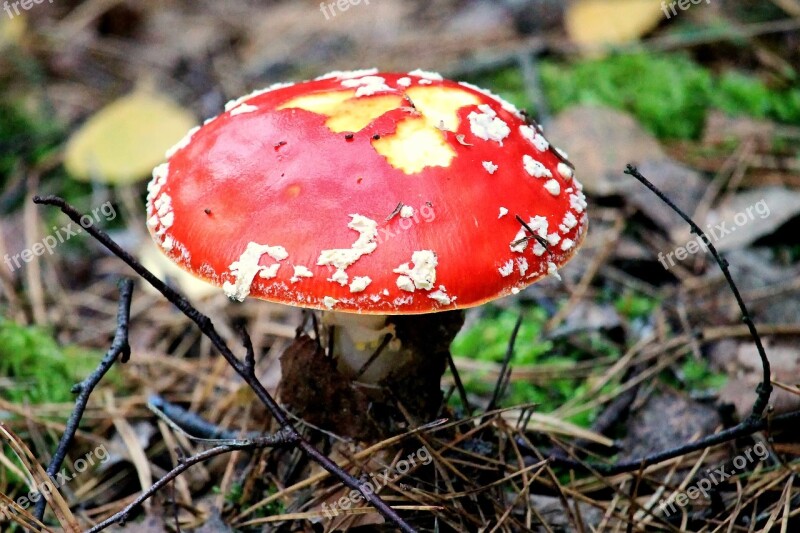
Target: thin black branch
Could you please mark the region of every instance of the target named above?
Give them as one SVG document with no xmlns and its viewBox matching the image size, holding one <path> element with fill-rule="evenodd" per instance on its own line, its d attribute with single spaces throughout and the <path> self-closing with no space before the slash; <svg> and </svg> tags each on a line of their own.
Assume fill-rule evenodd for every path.
<svg viewBox="0 0 800 533">
<path fill-rule="evenodd" d="M 517 337 L 519 331 L 523 320 L 523 315 L 520 314 L 513 329 L 508 343 L 506 352 L 494 390 L 493 395 L 486 409 L 487 413 L 496 409 L 500 399 L 504 395 L 511 373 L 510 362 L 513 356 Z"/>
<path fill-rule="evenodd" d="M 800 421 L 800 411 L 770 419 L 761 416 L 768 404 L 772 392 L 770 365 L 757 330 L 728 268 L 728 263 L 719 253 L 699 226 L 654 185 L 645 178 L 634 166 L 629 164 L 624 173 L 631 175 L 647 187 L 689 224 L 693 234 L 700 236 L 719 265 L 736 299 L 742 314 L 742 321 L 746 323 L 757 348 L 761 360 L 763 373 L 762 381 L 756 389 L 757 397 L 751 414 L 738 425 L 716 434 L 705 437 L 695 442 L 649 455 L 642 458 L 610 465 L 576 461 L 553 455 L 549 458 L 553 464 L 578 469 L 594 470 L 604 475 L 611 475 L 629 472 L 717 445 L 767 429 L 779 421 L 786 422 Z M 524 443 L 520 442 L 522 446 L 531 451 Z"/>
<path fill-rule="evenodd" d="M 757 397 L 749 418 L 756 419 L 761 417 L 768 404 L 772 391 L 770 365 L 759 334 L 728 268 L 729 264 L 719 253 L 699 226 L 661 191 L 644 177 L 633 165 L 628 164 L 625 173 L 634 177 L 653 192 L 685 221 L 691 228 L 692 233 L 701 237 L 721 269 L 725 278 L 733 293 L 742 314 L 742 321 L 747 325 L 752 338 L 756 346 L 762 365 L 762 381 L 756 389 Z"/>
<path fill-rule="evenodd" d="M 130 358 L 130 349 L 128 338 L 133 282 L 129 279 L 124 279 L 119 282 L 120 299 L 118 304 L 117 321 L 117 326 L 114 338 L 110 347 L 95 370 L 80 383 L 75 385 L 71 391 L 78 394 L 75 402 L 75 406 L 67 421 L 65 430 L 62 435 L 54 455 L 49 464 L 46 471 L 51 478 L 57 475 L 61 468 L 77 431 L 86 408 L 91 394 L 96 386 L 112 367 L 118 358 L 124 363 Z M 45 497 L 40 497 L 35 508 L 35 517 L 42 522 L 47 504 Z"/>
<path fill-rule="evenodd" d="M 254 348 L 250 337 L 244 324 L 241 324 L 239 328 L 240 333 L 243 346 L 245 348 L 246 352 L 244 360 L 244 368 L 247 373 L 255 373 L 255 357 Z"/>
<path fill-rule="evenodd" d="M 392 333 L 387 333 L 384 337 L 379 345 L 357 372 L 352 381 L 357 381 L 367 370 L 381 354 L 386 347 L 392 339 Z"/>
<path fill-rule="evenodd" d="M 553 456 L 549 458 L 551 464 L 579 470 L 594 470 L 603 475 L 613 475 L 630 472 L 714 446 L 726 443 L 736 439 L 749 436 L 759 431 L 784 426 L 790 426 L 800 422 L 800 411 L 767 418 L 762 418 L 753 420 L 749 418 L 734 427 L 703 438 L 695 442 L 640 458 L 614 464 L 602 464 L 579 461 Z M 518 439 L 518 444 L 528 452 L 532 451 L 523 441 Z"/>
<path fill-rule="evenodd" d="M 546 250 L 550 244 L 542 236 L 537 233 L 517 214 L 515 217 L 518 222 L 522 225 L 524 229 L 528 231 L 530 234 L 512 242 L 511 245 L 513 247 L 524 242 L 526 242 L 533 238 L 537 240 L 541 246 L 543 246 Z"/>
<path fill-rule="evenodd" d="M 238 450 L 254 449 L 260 447 L 257 443 L 249 441 L 238 443 L 232 443 L 211 448 L 190 457 L 183 458 L 177 466 L 158 480 L 138 497 L 119 512 L 89 529 L 86 533 L 97 533 L 117 523 L 124 525 L 134 511 L 158 491 L 191 467 L 206 460 L 222 454 Z"/>
<path fill-rule="evenodd" d="M 159 395 L 151 394 L 148 398 L 147 406 L 155 413 L 167 419 L 173 425 L 193 439 L 198 440 L 216 440 L 223 439 L 228 440 L 241 438 L 240 432 L 222 428 L 210 422 L 198 415 L 168 401 Z M 257 433 L 248 433 L 246 437 L 256 437 Z"/>
<path fill-rule="evenodd" d="M 451 353 L 448 350 L 448 365 L 452 375 L 453 375 L 454 381 L 467 416 L 472 416 L 472 409 L 464 386 L 457 368 L 455 364 Z"/>
<path fill-rule="evenodd" d="M 115 242 L 104 232 L 95 226 L 89 226 L 84 229 L 110 251 L 122 260 L 138 274 L 149 283 L 199 327 L 201 331 L 212 343 L 222 356 L 252 389 L 259 400 L 264 404 L 287 437 L 287 442 L 292 442 L 308 457 L 337 478 L 348 488 L 359 491 L 366 502 L 377 510 L 384 518 L 398 526 L 403 532 L 410 533 L 416 532 L 393 509 L 364 485 L 315 448 L 312 444 L 302 438 L 281 407 L 256 377 L 252 368 L 248 369 L 246 364 L 242 363 L 230 349 L 215 328 L 210 318 L 193 307 L 186 299 L 155 276 Z M 36 196 L 32 200 L 38 204 L 56 206 L 74 222 L 80 224 L 80 220 L 83 215 L 61 197 L 51 195 L 46 197 Z"/>
</svg>

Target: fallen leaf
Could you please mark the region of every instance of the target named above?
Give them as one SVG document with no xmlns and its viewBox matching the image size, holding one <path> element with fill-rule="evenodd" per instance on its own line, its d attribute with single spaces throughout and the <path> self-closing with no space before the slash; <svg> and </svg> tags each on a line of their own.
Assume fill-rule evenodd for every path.
<svg viewBox="0 0 800 533">
<path fill-rule="evenodd" d="M 10 19 L 4 16 L 0 17 L 0 18 L 0 50 L 3 50 L 9 46 L 21 44 L 20 43 L 26 31 L 25 17 L 18 16 Z"/>
<path fill-rule="evenodd" d="M 649 454 L 685 444 L 700 435 L 711 434 L 722 423 L 715 407 L 697 402 L 678 392 L 662 385 L 657 392 L 648 397 L 644 404 L 631 413 L 627 435 L 624 440 L 620 460 L 631 460 L 640 458 Z"/>
<path fill-rule="evenodd" d="M 83 181 L 97 181 L 114 184 L 135 182 L 148 176 L 154 167 L 164 159 L 165 151 L 179 141 L 196 124 L 192 114 L 161 96 L 142 91 L 138 91 L 117 100 L 95 114 L 70 138 L 65 151 L 65 166 L 70 174 Z"/>
<path fill-rule="evenodd" d="M 579 0 L 569 6 L 565 19 L 566 32 L 574 43 L 586 48 L 591 48 L 609 44 L 621 44 L 636 40 L 656 27 L 664 17 L 664 13 L 659 2 L 652 0 Z"/>
<path fill-rule="evenodd" d="M 547 136 L 554 145 L 566 147 L 570 159 L 575 165 L 578 176 L 586 191 L 594 195 L 605 196 L 617 194 L 630 188 L 630 178 L 623 174 L 628 163 L 637 163 L 641 161 L 663 159 L 665 155 L 656 139 L 639 125 L 633 117 L 623 112 L 602 106 L 585 105 L 570 108 L 562 113 L 551 123 L 547 125 Z"/>
</svg>

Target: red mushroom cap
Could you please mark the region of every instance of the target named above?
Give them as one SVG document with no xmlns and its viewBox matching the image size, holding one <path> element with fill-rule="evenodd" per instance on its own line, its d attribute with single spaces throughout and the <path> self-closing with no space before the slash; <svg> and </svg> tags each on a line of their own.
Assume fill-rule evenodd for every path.
<svg viewBox="0 0 800 533">
<path fill-rule="evenodd" d="M 419 71 L 406 74 L 361 71 L 332 73 L 312 81 L 271 87 L 228 103 L 225 112 L 193 130 L 167 154 L 169 161 L 155 168 L 148 196 L 148 227 L 163 251 L 183 268 L 224 289 L 228 296 L 239 301 L 249 296 L 302 307 L 374 314 L 424 313 L 475 306 L 518 290 L 559 269 L 577 249 L 587 229 L 586 201 L 570 164 L 510 103 L 471 85 L 444 80 L 437 74 Z"/>
</svg>

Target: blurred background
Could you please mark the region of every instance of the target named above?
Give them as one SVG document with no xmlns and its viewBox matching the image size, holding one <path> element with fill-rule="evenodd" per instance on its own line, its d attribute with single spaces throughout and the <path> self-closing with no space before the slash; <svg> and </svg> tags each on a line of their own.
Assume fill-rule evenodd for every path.
<svg viewBox="0 0 800 533">
<path fill-rule="evenodd" d="M 502 362 L 516 319 L 523 318 L 502 405 L 509 435 L 523 435 L 533 445 L 580 439 L 619 459 L 638 457 L 729 426 L 749 414 L 762 370 L 728 285 L 708 254 L 696 248 L 685 224 L 651 193 L 622 172 L 629 161 L 695 219 L 725 256 L 768 346 L 776 388 L 774 414 L 800 410 L 800 8 L 800 0 L 722 0 L 663 2 L 652 0 L 385 0 L 293 1 L 14 0 L 0 3 L 0 354 L 0 420 L 20 436 L 41 464 L 47 464 L 72 406 L 71 385 L 85 377 L 106 350 L 116 328 L 117 279 L 134 274 L 83 232 L 69 235 L 63 214 L 31 203 L 33 194 L 62 195 L 161 277 L 181 289 L 235 345 L 235 326 L 246 323 L 259 354 L 258 375 L 271 391 L 279 382 L 278 356 L 294 337 L 300 314 L 262 302 L 229 303 L 221 292 L 172 269 L 145 232 L 144 198 L 151 170 L 190 127 L 221 112 L 226 101 L 273 83 L 313 78 L 329 71 L 376 67 L 388 71 L 431 70 L 485 87 L 525 109 L 542 125 L 549 140 L 567 151 L 589 198 L 590 231 L 581 253 L 560 273 L 516 295 L 472 311 L 452 350 L 471 405 L 465 406 L 447 374 L 448 406 L 457 417 L 488 404 L 502 374 Z M 102 444 L 111 451 L 110 461 L 79 475 L 61 490 L 84 524 L 109 516 L 170 467 L 175 436 L 145 408 L 147 394 L 156 393 L 226 429 L 264 428 L 270 417 L 253 402 L 249 391 L 186 318 L 137 280 L 133 302 L 130 363 L 116 367 L 93 395 L 71 457 Z M 267 527 L 258 518 L 315 509 L 321 500 L 280 491 L 308 473 L 302 464 L 285 465 L 280 456 L 258 456 L 244 461 L 225 458 L 197 467 L 144 513 L 147 532 L 181 525 L 213 531 Z M 536 509 L 551 530 L 568 530 L 580 521 L 596 530 L 608 508 L 627 516 L 625 504 L 587 485 L 577 518 L 552 491 L 532 494 L 518 487 L 510 492 Z M 796 488 L 776 482 L 750 500 L 754 524 L 767 524 L 774 510 L 788 502 L 800 509 Z M 4 445 L 0 491 L 13 498 L 26 493 L 24 469 Z M 797 464 L 798 434 L 789 432 L 771 443 L 770 462 Z M 300 531 L 334 527 L 315 518 L 285 519 L 273 527 Z M 443 523 L 457 523 L 460 501 L 441 502 Z M 738 450 L 724 445 L 702 460 L 717 466 Z M 715 516 L 707 510 L 691 516 L 701 525 Z M 477 442 L 472 448 L 490 455 L 498 449 Z M 734 505 L 747 488 L 722 505 Z M 257 511 L 241 512 L 261 500 Z"/>
</svg>

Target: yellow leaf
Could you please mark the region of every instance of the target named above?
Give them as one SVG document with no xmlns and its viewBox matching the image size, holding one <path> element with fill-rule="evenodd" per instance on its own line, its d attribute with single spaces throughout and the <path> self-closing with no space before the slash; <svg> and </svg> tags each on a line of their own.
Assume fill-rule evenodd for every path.
<svg viewBox="0 0 800 533">
<path fill-rule="evenodd" d="M 108 183 L 130 183 L 148 177 L 154 167 L 163 160 L 166 150 L 182 139 L 195 123 L 193 115 L 164 97 L 142 91 L 120 98 L 95 114 L 70 138 L 65 151 L 64 162 L 68 172 L 76 178 L 85 181 L 93 180 Z"/>
<path fill-rule="evenodd" d="M 11 45 L 19 45 L 26 30 L 25 17 L 19 16 L 10 19 L 3 15 L 0 19 L 0 51 Z"/>
<path fill-rule="evenodd" d="M 587 48 L 611 44 L 621 44 L 636 40 L 656 27 L 664 17 L 660 0 L 579 0 L 568 7 L 565 19 L 567 33 L 573 42 Z"/>
</svg>

